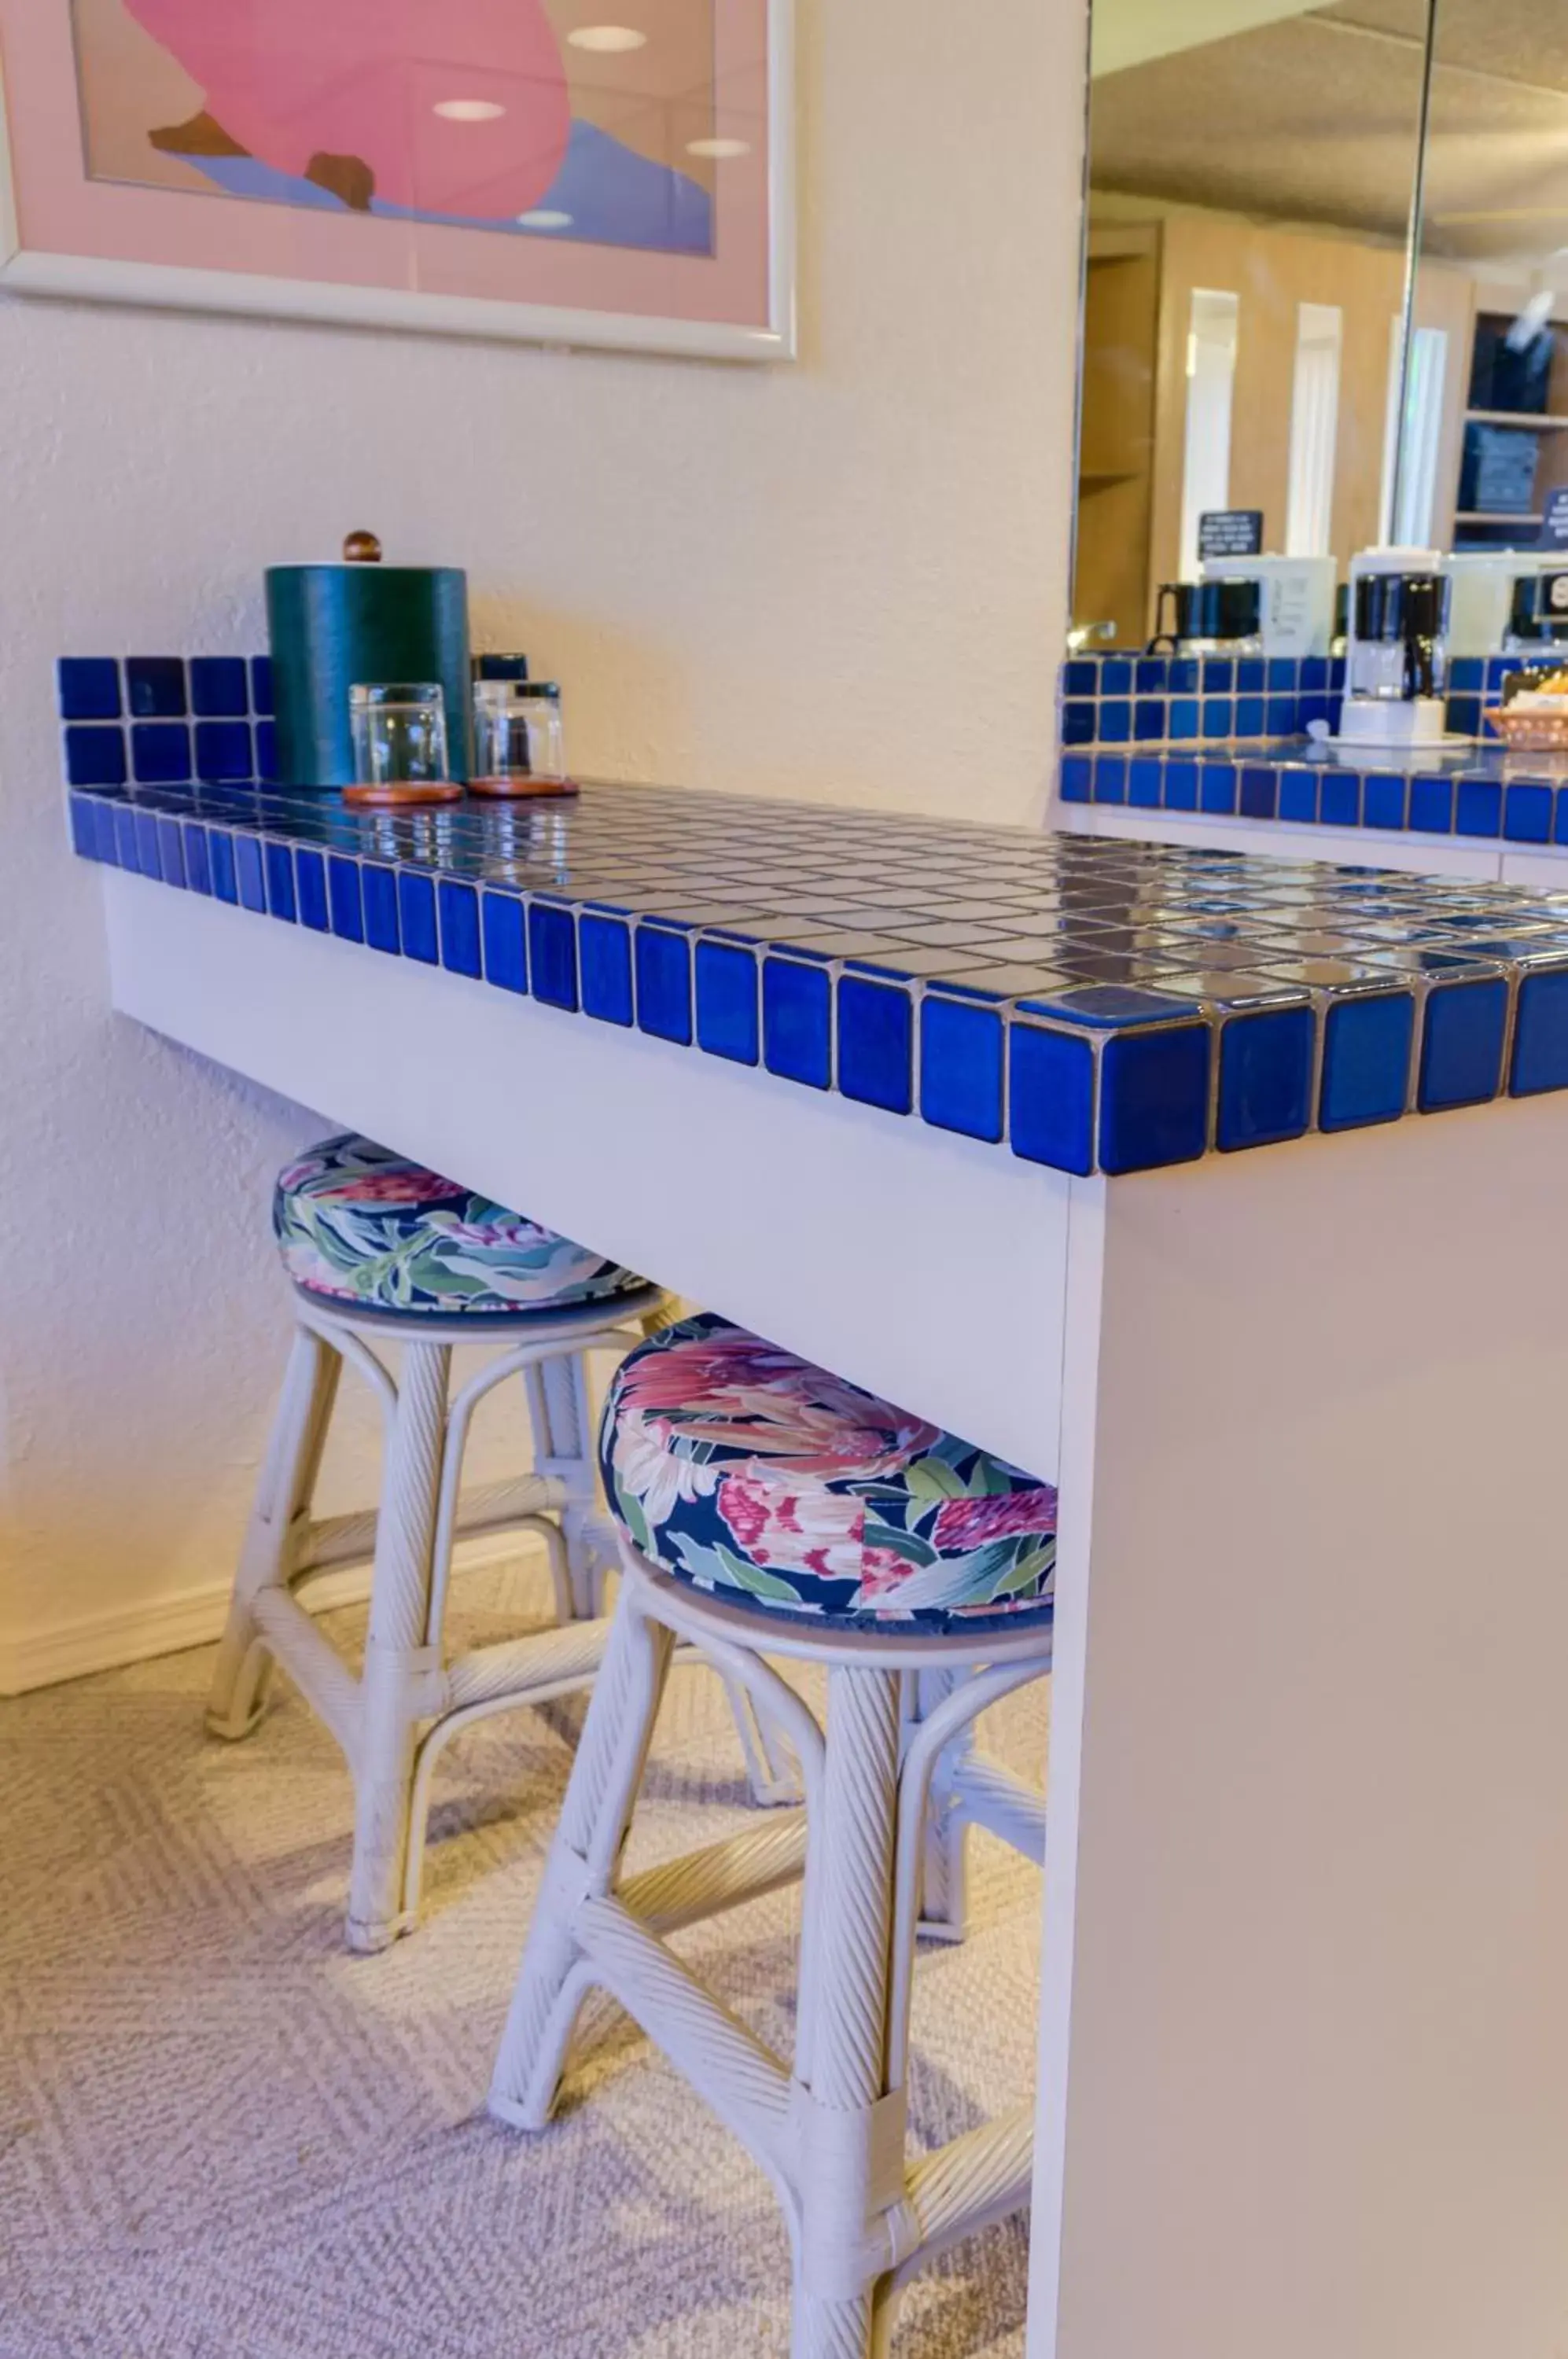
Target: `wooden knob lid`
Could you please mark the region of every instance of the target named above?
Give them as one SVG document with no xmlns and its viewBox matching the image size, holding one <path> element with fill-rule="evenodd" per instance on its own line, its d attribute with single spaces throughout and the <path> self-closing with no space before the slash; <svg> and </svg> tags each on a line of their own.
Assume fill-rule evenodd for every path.
<svg viewBox="0 0 1568 2359">
<path fill-rule="evenodd" d="M 365 530 L 355 530 L 348 534 L 343 542 L 343 555 L 345 564 L 376 564 L 381 562 L 383 553 L 381 541 L 374 533 Z"/>
</svg>

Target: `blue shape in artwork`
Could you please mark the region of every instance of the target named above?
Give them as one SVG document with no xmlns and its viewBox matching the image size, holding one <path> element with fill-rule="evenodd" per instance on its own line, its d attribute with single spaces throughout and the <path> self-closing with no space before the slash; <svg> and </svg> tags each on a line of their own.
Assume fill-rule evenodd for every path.
<svg viewBox="0 0 1568 2359">
<path fill-rule="evenodd" d="M 117 786 L 125 784 L 127 773 L 125 734 L 121 728 L 74 724 L 64 731 L 65 766 L 68 783 L 75 787 Z"/>
<path fill-rule="evenodd" d="M 1093 1169 L 1094 1052 L 1088 1041 L 1073 1034 L 1031 1025 L 1015 1024 L 1009 1028 L 1010 1144 L 1016 1156 L 1082 1177 Z"/>
<path fill-rule="evenodd" d="M 1222 1032 L 1215 1143 L 1222 1151 L 1235 1151 L 1300 1137 L 1309 1126 L 1315 1025 L 1311 1007 L 1298 1006 L 1233 1018 Z"/>
<path fill-rule="evenodd" d="M 697 1042 L 706 1052 L 755 1067 L 761 1054 L 757 967 L 751 951 L 711 940 L 699 941 L 695 955 Z"/>
<path fill-rule="evenodd" d="M 994 1143 L 1003 1136 L 1003 1028 L 1000 1016 L 995 1010 L 929 992 L 921 1006 L 920 1112 L 926 1123 Z"/>
<path fill-rule="evenodd" d="M 1508 982 L 1498 978 L 1434 989 L 1427 998 L 1418 1076 L 1417 1104 L 1423 1113 L 1487 1102 L 1496 1097 L 1500 1084 L 1508 1002 Z"/>
<path fill-rule="evenodd" d="M 308 929 L 323 932 L 329 930 L 330 921 L 324 858 L 319 851 L 298 846 L 295 853 L 296 878 L 299 919 Z"/>
<path fill-rule="evenodd" d="M 518 895 L 498 891 L 485 891 L 482 897 L 482 927 L 485 979 L 493 985 L 524 995 L 528 989 L 525 905 Z"/>
<path fill-rule="evenodd" d="M 638 925 L 635 946 L 638 1027 L 648 1034 L 688 1046 L 692 1038 L 691 984 L 690 941 L 684 933 L 648 925 Z"/>
<path fill-rule="evenodd" d="M 478 896 L 473 885 L 444 877 L 439 885 L 439 906 L 442 963 L 448 971 L 477 980 L 482 976 Z"/>
<path fill-rule="evenodd" d="M 327 858 L 330 929 L 339 938 L 357 943 L 365 941 L 365 922 L 359 863 L 335 853 Z"/>
<path fill-rule="evenodd" d="M 122 710 L 118 663 L 112 658 L 62 658 L 56 666 L 60 718 L 68 722 L 119 720 Z"/>
<path fill-rule="evenodd" d="M 579 951 L 583 1011 L 591 1017 L 629 1028 L 634 1023 L 631 937 L 629 928 L 624 919 L 586 912 L 579 919 Z"/>
<path fill-rule="evenodd" d="M 1388 994 L 1348 999 L 1329 1006 L 1324 1021 L 1323 1068 L 1319 1112 L 1320 1127 L 1328 1132 L 1399 1119 L 1405 1110 L 1414 1023 L 1414 1003 L 1410 994 Z"/>
<path fill-rule="evenodd" d="M 574 929 L 570 909 L 558 905 L 536 900 L 530 904 L 528 914 L 528 953 L 534 995 L 544 1003 L 572 1013 L 579 1007 Z"/>
<path fill-rule="evenodd" d="M 420 962 L 431 965 L 439 964 L 439 948 L 434 889 L 430 876 L 406 870 L 398 872 L 397 882 L 399 928 L 404 954 Z"/>
<path fill-rule="evenodd" d="M 366 943 L 385 954 L 400 955 L 401 942 L 397 872 L 378 864 L 363 864 L 361 876 Z"/>
<path fill-rule="evenodd" d="M 764 1060 L 768 1071 L 825 1091 L 831 1084 L 831 984 L 826 970 L 794 960 L 769 956 L 763 966 L 763 1021 Z"/>
<path fill-rule="evenodd" d="M 1108 1038 L 1103 1053 L 1099 1130 L 1101 1167 L 1108 1173 L 1123 1173 L 1189 1161 L 1201 1157 L 1206 1146 L 1212 1044 L 1209 1026 L 1191 1023 L 1151 1032 L 1120 1034 Z"/>
<path fill-rule="evenodd" d="M 577 119 L 572 126 L 567 151 L 556 179 L 533 210 L 533 215 L 566 215 L 568 223 L 552 228 L 528 216 L 495 218 L 436 212 L 373 201 L 369 210 L 375 217 L 403 222 L 429 222 L 557 243 L 582 243 L 703 256 L 713 252 L 714 228 L 712 200 L 700 184 L 685 174 L 651 160 L 590 122 Z M 313 183 L 248 157 L 191 156 L 181 158 L 233 197 L 343 213 L 342 200 Z"/>
<path fill-rule="evenodd" d="M 912 1007 L 908 991 L 846 976 L 840 982 L 838 996 L 839 1041 L 838 1073 L 840 1090 L 848 1097 L 899 1114 L 909 1114 L 912 1104 Z"/>
<path fill-rule="evenodd" d="M 1511 1095 L 1519 1096 L 1568 1088 L 1568 970 L 1526 976 L 1519 984 L 1509 1086 Z"/>
</svg>

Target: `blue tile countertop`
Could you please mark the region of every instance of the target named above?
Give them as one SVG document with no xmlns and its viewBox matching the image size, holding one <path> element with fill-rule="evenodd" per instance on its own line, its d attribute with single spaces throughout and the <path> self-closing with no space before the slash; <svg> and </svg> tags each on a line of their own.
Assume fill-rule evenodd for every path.
<svg viewBox="0 0 1568 2359">
<path fill-rule="evenodd" d="M 236 923 L 289 924 L 332 935 L 363 956 L 402 956 L 597 1022 L 626 1027 L 985 1142 L 1064 1172 L 1120 1174 L 1568 1085 L 1568 897 L 1378 872 L 646 788 L 588 785 L 577 801 L 509 808 L 471 802 L 396 818 L 349 813 L 334 796 L 252 786 L 180 784 L 71 788 L 71 840 L 82 855 L 231 906 Z"/>
<path fill-rule="evenodd" d="M 1415 751 L 1331 748 L 1298 736 L 1196 755 L 1172 746 L 1067 752 L 1062 757 L 1062 800 L 1268 821 L 1485 839 L 1528 844 L 1568 844 L 1568 756 L 1511 752 L 1498 744 Z"/>
</svg>

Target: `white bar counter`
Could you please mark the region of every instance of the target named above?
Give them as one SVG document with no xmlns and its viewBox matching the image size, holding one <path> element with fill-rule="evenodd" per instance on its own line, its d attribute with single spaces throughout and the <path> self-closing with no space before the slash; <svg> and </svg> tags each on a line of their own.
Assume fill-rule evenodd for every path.
<svg viewBox="0 0 1568 2359">
<path fill-rule="evenodd" d="M 446 1170 L 1061 1484 L 1029 2354 L 1040 2359 L 1549 2359 L 1568 2349 L 1568 1553 L 1560 1503 L 1568 1384 L 1568 925 L 1551 902 L 1489 885 L 1392 878 L 1335 904 L 1327 870 L 1094 844 L 635 789 L 589 791 L 578 810 L 372 840 L 339 812 L 187 791 L 72 799 L 77 848 L 102 862 L 114 1006 L 171 1039 Z M 1198 942 L 1263 945 L 1247 989 L 1194 993 Z M 461 886 L 426 943 L 421 880 Z M 369 931 L 412 876 L 397 947 Z M 1362 953 L 1312 951 L 1336 910 Z M 1031 930 L 1044 980 L 1020 982 Z M 828 1008 L 824 1070 L 811 1011 Z"/>
</svg>

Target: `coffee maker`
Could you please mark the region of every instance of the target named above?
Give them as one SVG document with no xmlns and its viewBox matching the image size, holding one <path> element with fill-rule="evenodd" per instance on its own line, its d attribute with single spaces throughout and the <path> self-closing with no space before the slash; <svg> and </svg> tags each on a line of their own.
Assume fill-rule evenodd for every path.
<svg viewBox="0 0 1568 2359">
<path fill-rule="evenodd" d="M 1168 582 L 1160 586 L 1156 603 L 1156 632 L 1149 646 L 1151 654 L 1168 647 L 1171 652 L 1243 657 L 1263 653 L 1261 626 L 1262 592 L 1258 579 L 1233 579 Z"/>
<path fill-rule="evenodd" d="M 1453 588 L 1439 551 L 1422 549 L 1381 549 L 1361 552 L 1351 562 L 1345 692 L 1340 734 L 1347 745 L 1383 746 L 1422 745 L 1443 741 L 1446 723 L 1447 633 Z"/>
</svg>

